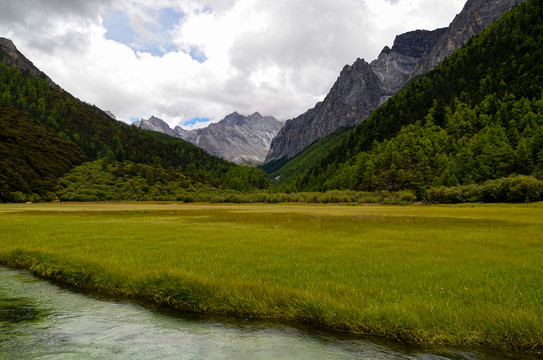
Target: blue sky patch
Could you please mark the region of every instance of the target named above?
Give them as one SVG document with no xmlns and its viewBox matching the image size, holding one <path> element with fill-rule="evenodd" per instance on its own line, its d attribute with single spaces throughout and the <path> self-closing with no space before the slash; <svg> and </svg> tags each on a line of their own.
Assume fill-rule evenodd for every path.
<svg viewBox="0 0 543 360">
<path fill-rule="evenodd" d="M 130 122 L 133 123 L 136 121 L 141 120 L 141 118 L 135 117 L 130 117 Z"/>
<path fill-rule="evenodd" d="M 103 23 L 106 30 L 106 38 L 111 40 L 125 44 L 129 46 L 137 40 L 138 34 L 134 31 L 130 25 L 128 16 L 124 12 L 117 10 L 108 11 L 103 14 Z"/>
<path fill-rule="evenodd" d="M 106 29 L 106 38 L 127 45 L 135 51 L 147 52 L 155 56 L 161 57 L 167 53 L 178 50 L 172 40 L 170 32 L 175 26 L 181 22 L 183 14 L 171 8 L 154 9 L 149 7 L 142 8 L 152 20 L 144 24 L 145 31 L 137 31 L 131 26 L 129 16 L 121 10 L 107 10 L 103 15 L 103 24 Z"/>
<path fill-rule="evenodd" d="M 208 60 L 204 52 L 198 48 L 196 47 L 191 47 L 190 52 L 191 53 L 189 53 L 192 59 L 200 63 L 203 63 Z"/>
<path fill-rule="evenodd" d="M 204 122 L 208 122 L 212 119 L 206 118 L 195 117 L 191 119 L 186 121 L 182 121 L 181 124 L 182 125 L 195 125 L 195 124 Z"/>
<path fill-rule="evenodd" d="M 166 29 L 173 29 L 176 25 L 180 23 L 181 19 L 183 18 L 183 14 L 178 12 L 175 10 L 171 8 L 166 8 L 158 10 L 158 22 Z"/>
</svg>

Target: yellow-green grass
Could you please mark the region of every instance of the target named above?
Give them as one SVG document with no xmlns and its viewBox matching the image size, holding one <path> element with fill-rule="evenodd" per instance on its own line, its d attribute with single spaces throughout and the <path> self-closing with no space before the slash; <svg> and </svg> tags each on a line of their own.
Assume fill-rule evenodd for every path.
<svg viewBox="0 0 543 360">
<path fill-rule="evenodd" d="M 456 346 L 478 346 L 517 351 L 543 351 L 543 203 L 510 205 L 406 206 L 241 205 L 133 203 L 77 204 L 0 204 L 0 262 L 10 266 L 27 268 L 41 276 L 112 294 L 131 296 L 190 311 L 305 322 L 329 329 L 382 336 L 414 344 L 444 344 Z"/>
</svg>

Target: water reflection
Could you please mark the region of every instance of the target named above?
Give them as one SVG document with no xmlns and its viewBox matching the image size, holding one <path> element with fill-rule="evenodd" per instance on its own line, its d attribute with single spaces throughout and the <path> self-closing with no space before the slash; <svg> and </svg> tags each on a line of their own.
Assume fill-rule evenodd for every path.
<svg viewBox="0 0 543 360">
<path fill-rule="evenodd" d="M 34 321 L 38 316 L 38 311 L 33 306 L 29 305 L 15 303 L 10 305 L 10 301 L 7 301 L 0 305 L 0 322 L 16 323 L 24 321 Z"/>
<path fill-rule="evenodd" d="M 0 359 L 178 359 L 480 359 L 513 358 L 493 353 L 419 350 L 394 344 L 355 338 L 340 337 L 325 332 L 315 331 L 299 326 L 289 326 L 282 324 L 184 314 L 128 301 L 105 298 L 95 294 L 83 294 L 37 279 L 29 273 L 0 267 Z"/>
</svg>

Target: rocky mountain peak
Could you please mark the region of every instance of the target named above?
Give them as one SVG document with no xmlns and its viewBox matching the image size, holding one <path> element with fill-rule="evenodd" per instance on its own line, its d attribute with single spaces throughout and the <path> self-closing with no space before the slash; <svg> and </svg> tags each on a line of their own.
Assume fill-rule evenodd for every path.
<svg viewBox="0 0 543 360">
<path fill-rule="evenodd" d="M 6 38 L 0 37 L 0 61 L 8 65 L 9 66 L 13 66 L 18 69 L 21 73 L 26 74 L 44 79 L 48 83 L 52 86 L 58 89 L 62 89 L 58 85 L 53 82 L 47 75 L 40 70 L 18 50 L 14 44 L 11 40 Z"/>
<path fill-rule="evenodd" d="M 106 110 L 104 111 L 106 115 L 110 117 L 111 119 L 116 120 L 117 120 L 116 116 L 110 111 L 108 110 Z"/>
<path fill-rule="evenodd" d="M 385 47 L 378 58 L 371 63 L 359 58 L 351 65 L 344 66 L 338 78 L 323 102 L 317 103 L 314 108 L 294 119 L 287 121 L 284 127 L 273 140 L 265 162 L 267 162 L 285 157 L 291 158 L 315 141 L 331 133 L 341 127 L 351 127 L 357 125 L 368 117 L 372 111 L 400 89 L 407 82 L 412 71 L 420 58 L 412 56 L 424 53 L 435 43 L 443 31 L 441 29 L 434 31 L 416 31 L 398 36 L 392 48 Z"/>
<path fill-rule="evenodd" d="M 149 119 L 142 119 L 133 123 L 132 125 L 143 129 L 148 130 L 160 132 L 172 136 L 176 135 L 175 131 L 171 129 L 169 125 L 166 122 L 159 118 L 152 115 Z"/>
<path fill-rule="evenodd" d="M 11 40 L 6 38 L 0 37 L 0 50 L 4 52 L 11 53 L 18 51 L 14 44 Z"/>
<path fill-rule="evenodd" d="M 236 111 L 233 112 L 233 113 L 226 115 L 224 119 L 231 118 L 239 118 L 243 116 L 241 115 Z"/>
<path fill-rule="evenodd" d="M 302 115 L 288 121 L 272 142 L 269 153 L 266 157 L 266 162 L 283 158 L 291 158 L 302 151 L 310 144 L 343 126 L 354 126 L 365 120 L 376 108 L 395 94 L 415 75 L 430 71 L 447 56 L 457 49 L 516 4 L 526 0 L 468 0 L 462 12 L 458 14 L 448 28 L 431 31 L 423 30 L 416 30 L 397 36 L 392 47 L 385 46 L 378 58 L 369 64 L 358 58 L 353 65 L 346 65 L 342 70 L 338 79 L 324 100 Z"/>
<path fill-rule="evenodd" d="M 271 141 L 284 124 L 272 117 L 263 117 L 258 111 L 249 116 L 243 116 L 237 112 L 233 112 L 217 123 L 211 124 L 206 128 L 190 130 L 184 129 L 179 125 L 172 130 L 165 121 L 153 116 L 146 120 L 137 121 L 132 125 L 148 130 L 160 132 L 183 139 L 201 147 L 212 154 L 237 163 L 248 163 L 253 164 L 262 163 L 268 151 Z"/>
<path fill-rule="evenodd" d="M 448 28 L 442 28 L 433 31 L 423 30 L 417 30 L 396 36 L 391 51 L 395 51 L 403 55 L 411 57 L 420 58 L 430 52 Z"/>
<path fill-rule="evenodd" d="M 241 115 L 237 112 L 234 112 L 228 115 L 222 120 L 221 121 L 232 126 L 236 126 L 237 125 L 244 120 L 245 117 Z"/>
<path fill-rule="evenodd" d="M 369 65 L 364 59 L 357 58 L 357 60 L 351 65 L 346 64 L 341 72 L 339 77 L 338 79 L 353 72 L 362 71 Z"/>
<path fill-rule="evenodd" d="M 389 54 L 391 50 L 391 48 L 387 46 L 385 46 L 381 52 L 379 56 L 383 55 L 384 54 Z"/>
<path fill-rule="evenodd" d="M 453 20 L 442 36 L 429 54 L 420 61 L 412 75 L 424 74 L 432 70 L 442 61 L 448 56 L 465 44 L 474 36 L 500 17 L 503 13 L 526 0 L 468 0 L 463 9 Z"/>
</svg>

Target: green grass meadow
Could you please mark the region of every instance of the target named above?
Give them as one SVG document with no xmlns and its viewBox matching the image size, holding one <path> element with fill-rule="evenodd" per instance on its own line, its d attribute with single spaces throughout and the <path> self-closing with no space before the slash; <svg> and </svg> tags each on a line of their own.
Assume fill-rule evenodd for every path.
<svg viewBox="0 0 543 360">
<path fill-rule="evenodd" d="M 543 350 L 543 203 L 441 206 L 347 206 L 283 204 L 279 205 L 224 205 L 161 203 L 118 203 L 84 204 L 0 204 L 0 263 L 28 269 L 43 277 L 110 294 L 134 297 L 189 311 L 303 322 L 327 329 L 380 336 L 420 345 L 478 346 L 513 351 L 539 352 Z"/>
</svg>

